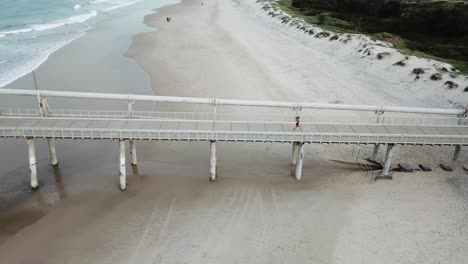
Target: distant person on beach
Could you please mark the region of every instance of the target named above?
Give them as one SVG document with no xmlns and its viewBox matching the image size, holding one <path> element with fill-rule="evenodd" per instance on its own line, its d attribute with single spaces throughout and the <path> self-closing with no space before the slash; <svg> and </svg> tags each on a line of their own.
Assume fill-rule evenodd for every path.
<svg viewBox="0 0 468 264">
<path fill-rule="evenodd" d="M 203 6 L 203 2 L 201 2 L 202 7 Z"/>
<path fill-rule="evenodd" d="M 301 131 L 302 133 L 302 129 L 300 123 L 300 118 L 298 115 L 295 119 L 296 121 L 295 128 L 292 130 L 295 131 L 298 127 Z"/>
<path fill-rule="evenodd" d="M 171 22 L 171 17 L 167 17 L 167 22 Z"/>
</svg>

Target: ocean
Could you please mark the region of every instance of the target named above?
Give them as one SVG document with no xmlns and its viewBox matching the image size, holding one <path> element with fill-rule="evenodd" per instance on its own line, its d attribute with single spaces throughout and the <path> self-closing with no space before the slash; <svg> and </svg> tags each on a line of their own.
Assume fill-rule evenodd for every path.
<svg viewBox="0 0 468 264">
<path fill-rule="evenodd" d="M 83 35 L 94 26 L 99 16 L 109 15 L 113 10 L 134 4 L 144 0 L 96 0 L 92 1 L 80 0 L 0 0 L 0 88 L 27 74 L 47 60 L 48 56 L 57 50 Z"/>
</svg>

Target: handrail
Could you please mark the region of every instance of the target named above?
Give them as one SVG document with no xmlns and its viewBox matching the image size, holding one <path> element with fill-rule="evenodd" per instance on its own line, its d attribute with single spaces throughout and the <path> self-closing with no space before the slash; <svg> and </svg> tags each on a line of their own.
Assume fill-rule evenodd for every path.
<svg viewBox="0 0 468 264">
<path fill-rule="evenodd" d="M 453 109 L 431 108 L 402 107 L 392 106 L 362 105 L 336 104 L 327 104 L 307 102 L 268 101 L 250 100 L 238 100 L 230 99 L 208 98 L 182 97 L 165 96 L 143 95 L 121 94 L 92 93 L 84 92 L 73 92 L 57 91 L 37 90 L 0 89 L 0 95 L 34 96 L 41 97 L 54 97 L 73 98 L 100 99 L 138 101 L 166 102 L 175 103 L 201 104 L 216 105 L 244 106 L 261 107 L 293 108 L 294 109 L 317 109 L 342 110 L 385 112 L 414 113 L 431 114 L 456 115 L 466 115 L 468 109 Z"/>
</svg>

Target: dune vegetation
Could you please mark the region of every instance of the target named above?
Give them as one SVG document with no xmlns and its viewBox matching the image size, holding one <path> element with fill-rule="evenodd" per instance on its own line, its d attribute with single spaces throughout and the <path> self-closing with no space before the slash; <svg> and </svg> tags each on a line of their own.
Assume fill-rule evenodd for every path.
<svg viewBox="0 0 468 264">
<path fill-rule="evenodd" d="M 329 31 L 344 33 L 363 33 L 377 39 L 389 42 L 404 53 L 443 61 L 451 64 L 458 70 L 464 73 L 468 73 L 468 1 L 421 1 L 376 0 L 372 1 L 368 0 L 278 0 L 278 4 L 282 10 L 294 16 L 298 16 L 310 23 L 315 24 Z"/>
</svg>

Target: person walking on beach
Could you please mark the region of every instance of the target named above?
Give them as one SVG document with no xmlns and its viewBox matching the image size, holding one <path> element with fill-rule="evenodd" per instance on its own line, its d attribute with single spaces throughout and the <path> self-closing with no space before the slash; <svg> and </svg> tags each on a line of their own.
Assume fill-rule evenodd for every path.
<svg viewBox="0 0 468 264">
<path fill-rule="evenodd" d="M 167 17 L 167 22 L 171 22 L 171 17 Z"/>
<path fill-rule="evenodd" d="M 301 131 L 302 133 L 302 129 L 300 123 L 300 117 L 298 116 L 297 115 L 295 119 L 296 121 L 295 128 L 292 130 L 295 131 L 298 127 Z"/>
</svg>

